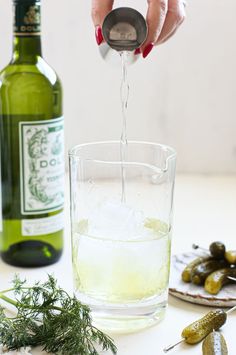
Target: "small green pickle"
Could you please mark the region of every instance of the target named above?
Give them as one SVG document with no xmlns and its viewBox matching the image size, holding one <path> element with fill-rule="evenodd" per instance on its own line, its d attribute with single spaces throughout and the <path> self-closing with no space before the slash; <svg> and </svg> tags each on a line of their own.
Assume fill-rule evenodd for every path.
<svg viewBox="0 0 236 355">
<path fill-rule="evenodd" d="M 203 355 L 228 355 L 228 351 L 227 346 L 225 339 L 221 333 L 216 331 L 213 331 L 207 336 L 203 342 L 202 347 L 202 351 Z"/>
<path fill-rule="evenodd" d="M 215 295 L 219 293 L 223 286 L 232 282 L 228 277 L 228 276 L 235 277 L 236 279 L 236 268 L 222 268 L 224 269 L 220 269 L 212 273 L 206 278 L 204 286 L 205 290 L 209 293 Z"/>
<path fill-rule="evenodd" d="M 195 259 L 187 265 L 184 269 L 182 273 L 182 280 L 185 282 L 191 282 L 191 275 L 193 268 L 202 263 L 207 261 L 212 260 L 212 257 L 208 256 L 203 256 L 205 257 L 199 257 Z"/>
<path fill-rule="evenodd" d="M 213 272 L 219 269 L 221 269 L 229 265 L 228 264 L 225 260 L 222 260 L 214 259 L 213 258 L 209 260 L 199 264 L 192 269 L 191 278 L 191 280 L 194 284 L 199 285 L 203 285 L 207 277 Z"/>
<path fill-rule="evenodd" d="M 226 251 L 224 255 L 225 258 L 227 262 L 233 265 L 236 265 L 236 251 L 234 250 L 228 250 L 230 251 Z"/>
<path fill-rule="evenodd" d="M 224 257 L 225 252 L 226 250 L 225 245 L 221 242 L 218 241 L 211 243 L 209 247 L 209 250 L 212 256 L 217 259 L 223 259 Z"/>
<path fill-rule="evenodd" d="M 207 313 L 205 316 L 198 320 L 194 322 L 185 328 L 183 330 L 181 335 L 185 340 L 186 343 L 191 344 L 195 344 L 199 342 L 203 339 L 214 330 L 217 330 L 226 322 L 227 316 L 226 312 L 221 309 L 217 309 Z"/>
</svg>

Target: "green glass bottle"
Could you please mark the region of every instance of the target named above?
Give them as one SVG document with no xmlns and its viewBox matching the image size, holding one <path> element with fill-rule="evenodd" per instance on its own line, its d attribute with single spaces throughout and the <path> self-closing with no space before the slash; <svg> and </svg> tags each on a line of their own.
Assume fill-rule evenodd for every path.
<svg viewBox="0 0 236 355">
<path fill-rule="evenodd" d="M 0 217 L 0 248 L 2 259 L 11 265 L 29 267 L 48 265 L 57 261 L 61 257 L 63 246 L 63 229 L 64 219 L 63 215 L 64 193 L 64 143 L 62 105 L 62 90 L 60 82 L 55 72 L 44 60 L 41 53 L 40 22 L 40 0 L 13 0 L 15 18 L 13 56 L 9 65 L 0 72 L 0 130 L 1 152 L 1 193 L 2 213 Z"/>
</svg>

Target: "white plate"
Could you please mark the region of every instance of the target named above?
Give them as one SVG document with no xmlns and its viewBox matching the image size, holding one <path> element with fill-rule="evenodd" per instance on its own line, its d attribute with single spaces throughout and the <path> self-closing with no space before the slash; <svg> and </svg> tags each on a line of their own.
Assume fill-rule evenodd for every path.
<svg viewBox="0 0 236 355">
<path fill-rule="evenodd" d="M 236 283 L 225 286 L 222 289 L 218 294 L 213 296 L 206 292 L 202 286 L 197 286 L 191 283 L 187 283 L 183 282 L 181 278 L 181 274 L 186 265 L 192 261 L 193 259 L 203 255 L 196 252 L 191 252 L 172 256 L 171 271 L 169 287 L 169 293 L 174 296 L 183 300 L 193 303 L 210 306 L 225 307 L 231 307 L 236 305 Z"/>
</svg>

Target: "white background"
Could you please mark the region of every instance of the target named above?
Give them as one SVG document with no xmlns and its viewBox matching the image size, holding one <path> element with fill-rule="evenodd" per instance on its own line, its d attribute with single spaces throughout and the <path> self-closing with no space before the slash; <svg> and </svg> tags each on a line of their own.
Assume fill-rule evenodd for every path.
<svg viewBox="0 0 236 355">
<path fill-rule="evenodd" d="M 156 48 L 147 60 L 140 59 L 138 63 L 129 68 L 129 76 L 131 89 L 129 106 L 128 133 L 129 139 L 136 139 L 156 141 L 172 145 L 178 151 L 178 170 L 186 172 L 213 172 L 222 173 L 236 172 L 236 41 L 236 0 L 189 0 L 188 15 L 184 24 L 175 37 L 166 44 Z M 66 149 L 78 143 L 96 140 L 119 139 L 121 128 L 120 104 L 119 100 L 120 68 L 109 65 L 100 58 L 94 36 L 94 31 L 90 16 L 90 0 L 42 0 L 43 16 L 43 43 L 44 57 L 58 72 L 63 82 L 65 98 L 66 142 Z M 12 43 L 12 21 L 11 0 L 0 0 L 0 68 L 10 60 Z M 115 5 L 131 5 L 144 13 L 146 9 L 146 0 L 128 1 L 115 1 Z"/>
</svg>

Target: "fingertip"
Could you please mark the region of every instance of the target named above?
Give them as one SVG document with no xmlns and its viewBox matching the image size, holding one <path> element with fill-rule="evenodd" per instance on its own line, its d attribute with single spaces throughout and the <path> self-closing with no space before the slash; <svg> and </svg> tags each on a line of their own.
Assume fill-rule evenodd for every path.
<svg viewBox="0 0 236 355">
<path fill-rule="evenodd" d="M 103 42 L 104 38 L 103 39 L 102 29 L 100 25 L 99 25 L 95 27 L 95 35 L 96 41 L 98 45 L 98 46 Z"/>
<path fill-rule="evenodd" d="M 164 25 L 166 17 L 168 10 L 168 1 L 166 0 L 148 0 L 148 8 L 146 17 L 146 21 L 148 26 L 148 37 L 145 42 L 142 46 L 142 51 L 144 55 L 144 59 L 148 55 L 153 48 L 154 44 L 155 43 L 156 43 Z"/>
<path fill-rule="evenodd" d="M 138 55 L 141 54 L 141 49 L 140 48 L 136 48 L 134 52 L 134 55 Z"/>
<path fill-rule="evenodd" d="M 154 46 L 154 44 L 155 43 L 151 42 L 149 43 L 144 47 L 143 54 L 142 53 L 143 57 L 144 58 L 145 58 L 149 55 L 152 50 Z"/>
</svg>

